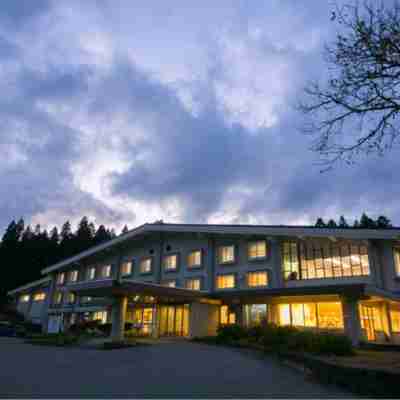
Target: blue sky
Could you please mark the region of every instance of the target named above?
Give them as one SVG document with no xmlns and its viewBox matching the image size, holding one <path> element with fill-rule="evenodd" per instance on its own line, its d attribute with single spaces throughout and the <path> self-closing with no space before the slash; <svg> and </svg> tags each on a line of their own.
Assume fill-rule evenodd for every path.
<svg viewBox="0 0 400 400">
<path fill-rule="evenodd" d="M 74 223 L 84 215 L 120 230 L 126 222 L 130 227 L 162 218 L 166 222 L 295 224 L 313 223 L 318 216 L 337 217 L 343 213 L 350 221 L 365 211 L 373 216 L 384 213 L 400 225 L 398 172 L 400 164 L 397 148 L 384 157 L 361 158 L 351 167 L 337 165 L 333 171 L 320 174 L 318 155 L 309 150 L 312 139 L 299 132 L 303 119 L 294 107 L 301 98 L 304 85 L 311 79 L 323 79 L 326 70 L 322 58 L 323 44 L 334 39 L 337 26 L 330 19 L 331 3 L 318 1 L 146 1 L 4 0 L 0 12 L 0 144 L 3 156 L 0 160 L 0 230 L 13 218 L 24 217 L 27 222 L 51 226 L 69 219 Z"/>
</svg>

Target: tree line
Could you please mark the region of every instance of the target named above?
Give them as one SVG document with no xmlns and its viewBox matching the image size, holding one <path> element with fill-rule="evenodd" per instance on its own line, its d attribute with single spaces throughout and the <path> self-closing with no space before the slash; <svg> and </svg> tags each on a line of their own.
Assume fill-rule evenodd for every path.
<svg viewBox="0 0 400 400">
<path fill-rule="evenodd" d="M 316 219 L 315 227 L 322 228 L 347 228 L 370 229 L 379 229 L 392 228 L 391 221 L 385 216 L 381 215 L 375 220 L 371 218 L 365 213 L 363 213 L 360 219 L 355 220 L 352 225 L 348 224 L 348 223 L 344 216 L 340 216 L 338 223 L 334 219 L 330 219 L 326 222 L 320 217 Z"/>
<path fill-rule="evenodd" d="M 94 223 L 90 221 L 85 215 L 79 222 L 74 232 L 70 222 L 66 221 L 62 226 L 61 231 L 55 226 L 49 231 L 42 228 L 39 224 L 34 227 L 25 224 L 23 218 L 11 221 L 5 231 L 0 243 L 0 261 L 1 271 L 0 304 L 5 301 L 7 291 L 43 277 L 40 270 L 87 249 L 92 246 L 100 244 L 116 237 L 115 231 L 102 225 L 96 227 Z M 129 231 L 126 225 L 121 233 Z"/>
</svg>

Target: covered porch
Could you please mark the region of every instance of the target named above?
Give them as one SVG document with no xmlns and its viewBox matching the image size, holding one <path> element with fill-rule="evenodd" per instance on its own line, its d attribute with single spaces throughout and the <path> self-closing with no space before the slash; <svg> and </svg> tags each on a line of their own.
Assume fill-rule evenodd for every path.
<svg viewBox="0 0 400 400">
<path fill-rule="evenodd" d="M 170 287 L 147 282 L 125 279 L 120 281 L 108 279 L 99 281 L 80 283 L 73 285 L 70 290 L 80 296 L 89 296 L 95 298 L 107 298 L 111 303 L 110 309 L 111 337 L 113 341 L 123 341 L 125 336 L 125 324 L 128 323 L 136 330 L 139 335 L 146 335 L 155 338 L 162 336 L 173 336 L 190 337 L 210 335 L 215 334 L 218 326 L 218 314 L 220 301 L 209 299 L 206 292 L 181 288 Z"/>
</svg>

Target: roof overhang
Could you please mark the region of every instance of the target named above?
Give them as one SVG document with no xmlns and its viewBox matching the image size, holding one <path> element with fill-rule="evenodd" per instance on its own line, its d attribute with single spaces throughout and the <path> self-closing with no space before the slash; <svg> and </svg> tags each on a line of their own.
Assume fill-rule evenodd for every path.
<svg viewBox="0 0 400 400">
<path fill-rule="evenodd" d="M 255 225 L 218 225 L 196 224 L 177 224 L 155 223 L 153 224 L 144 224 L 116 238 L 102 244 L 93 247 L 74 256 L 41 270 L 42 274 L 46 274 L 80 261 L 85 258 L 119 245 L 131 239 L 139 238 L 152 233 L 188 233 L 220 235 L 254 235 L 284 237 L 311 238 L 328 238 L 331 240 L 335 238 L 362 240 L 378 239 L 385 240 L 400 240 L 400 228 L 383 229 L 325 228 L 319 228 L 303 226 L 277 226 Z"/>
<path fill-rule="evenodd" d="M 101 297 L 110 297 L 127 296 L 131 297 L 137 295 L 142 295 L 155 297 L 157 299 L 171 299 L 185 301 L 192 301 L 196 299 L 206 298 L 208 294 L 207 292 L 180 288 L 169 287 L 152 283 L 125 279 L 121 281 L 110 279 L 91 282 L 85 282 L 68 285 L 68 290 L 84 296 Z"/>
<path fill-rule="evenodd" d="M 49 282 L 50 281 L 50 277 L 47 276 L 39 280 L 34 281 L 27 284 L 19 287 L 8 292 L 6 293 L 11 296 L 20 292 L 22 292 L 36 287 L 43 286 Z"/>
</svg>

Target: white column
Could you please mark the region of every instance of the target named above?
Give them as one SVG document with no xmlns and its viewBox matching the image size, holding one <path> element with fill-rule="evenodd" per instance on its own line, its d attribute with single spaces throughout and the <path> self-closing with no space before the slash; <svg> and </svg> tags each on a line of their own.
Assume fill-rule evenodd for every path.
<svg viewBox="0 0 400 400">
<path fill-rule="evenodd" d="M 121 297 L 115 297 L 113 301 L 112 310 L 112 320 L 111 337 L 112 341 L 124 341 L 124 329 L 126 313 L 127 305 L 127 299 L 126 295 Z"/>
<path fill-rule="evenodd" d="M 361 327 L 358 309 L 358 299 L 350 297 L 344 297 L 340 300 L 342 300 L 342 306 L 344 323 L 344 327 L 345 333 L 350 339 L 353 345 L 357 347 L 359 344 L 361 336 Z"/>
</svg>

